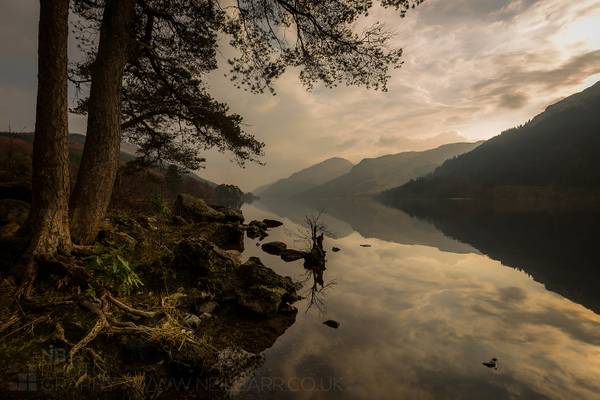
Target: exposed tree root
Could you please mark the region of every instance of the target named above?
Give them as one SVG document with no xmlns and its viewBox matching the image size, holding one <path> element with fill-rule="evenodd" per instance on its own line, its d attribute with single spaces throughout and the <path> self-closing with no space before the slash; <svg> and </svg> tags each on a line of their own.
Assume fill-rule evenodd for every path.
<svg viewBox="0 0 600 400">
<path fill-rule="evenodd" d="M 156 312 L 152 312 L 136 309 L 126 304 L 115 298 L 111 294 L 107 294 L 107 298 L 111 303 L 115 305 L 122 310 L 130 314 L 147 318 L 154 318 L 157 314 Z"/>
<path fill-rule="evenodd" d="M 7 330 L 19 321 L 20 321 L 20 316 L 15 311 L 8 319 L 8 320 L 0 325 L 0 334 L 6 331 Z"/>
</svg>

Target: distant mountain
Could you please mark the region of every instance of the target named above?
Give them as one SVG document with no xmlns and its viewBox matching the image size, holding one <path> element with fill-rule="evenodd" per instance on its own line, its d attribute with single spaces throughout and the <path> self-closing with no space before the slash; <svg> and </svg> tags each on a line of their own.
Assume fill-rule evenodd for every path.
<svg viewBox="0 0 600 400">
<path fill-rule="evenodd" d="M 279 180 L 265 187 L 260 187 L 255 189 L 254 193 L 262 197 L 293 197 L 314 187 L 322 184 L 338 177 L 348 172 L 354 166 L 351 162 L 345 159 L 344 158 L 331 158 L 314 165 L 295 173 L 284 179 Z"/>
<path fill-rule="evenodd" d="M 446 160 L 472 150 L 483 142 L 474 143 L 456 143 L 444 145 L 427 151 L 413 151 L 383 156 L 376 158 L 364 159 L 347 173 L 321 185 L 308 190 L 301 195 L 315 198 L 324 197 L 345 197 L 371 195 L 399 186 L 417 177 L 431 173 Z"/>
<path fill-rule="evenodd" d="M 484 143 L 469 153 L 447 161 L 430 175 L 410 182 L 403 186 L 386 192 L 383 197 L 392 200 L 416 198 L 467 198 L 522 199 L 547 200 L 551 198 L 563 201 L 576 200 L 589 197 L 595 198 L 600 192 L 600 81 L 591 87 L 550 106 L 543 112 L 522 126 L 508 130 Z"/>
</svg>

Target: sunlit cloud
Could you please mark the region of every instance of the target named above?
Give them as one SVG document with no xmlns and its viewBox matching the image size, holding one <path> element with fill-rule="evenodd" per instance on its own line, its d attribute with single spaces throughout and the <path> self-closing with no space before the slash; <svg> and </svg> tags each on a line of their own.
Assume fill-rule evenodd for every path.
<svg viewBox="0 0 600 400">
<path fill-rule="evenodd" d="M 342 87 L 331 90 L 318 87 L 308 93 L 299 82 L 296 71 L 290 70 L 274 85 L 278 95 L 254 95 L 235 89 L 220 69 L 210 76 L 209 83 L 214 96 L 231 104 L 231 110 L 244 116 L 248 129 L 266 144 L 264 160 L 267 166 L 250 165 L 242 170 L 230 162 L 231 156 L 210 151 L 206 154 L 207 168 L 199 173 L 213 181 L 234 183 L 249 190 L 329 157 L 338 156 L 357 162 L 363 158 L 414 150 L 458 140 L 477 140 L 489 138 L 508 128 L 525 122 L 553 102 L 591 85 L 600 79 L 600 0 L 429 0 L 402 19 L 389 10 L 376 9 L 356 26 L 382 20 L 396 35 L 394 44 L 404 49 L 404 66 L 392 72 L 387 93 Z M 0 73 L 0 128 L 5 129 L 10 121 L 14 127 L 33 129 L 35 94 L 35 55 L 36 35 L 33 28 L 37 22 L 35 1 L 22 1 L 4 7 L 0 20 L 1 37 L 0 52 L 3 56 Z M 85 132 L 85 119 L 70 118 L 71 132 Z M 229 50 L 222 48 L 220 62 L 223 67 Z"/>
</svg>

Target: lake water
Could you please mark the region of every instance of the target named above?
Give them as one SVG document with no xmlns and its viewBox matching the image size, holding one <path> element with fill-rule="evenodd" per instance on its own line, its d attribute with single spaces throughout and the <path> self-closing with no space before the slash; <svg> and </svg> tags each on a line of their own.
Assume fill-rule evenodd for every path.
<svg viewBox="0 0 600 400">
<path fill-rule="evenodd" d="M 231 391 L 234 398 L 369 399 L 600 399 L 600 264 L 596 249 L 599 237 L 600 219 L 596 214 L 568 212 L 474 211 L 469 205 L 458 210 L 435 208 L 430 212 L 418 206 L 403 211 L 367 201 L 328 203 L 323 219 L 332 234 L 325 238 L 328 265 L 321 278 L 304 269 L 301 261 L 289 263 L 261 251 L 254 240 L 246 239 L 246 256 L 259 256 L 270 268 L 304 283 L 296 320 L 264 354 L 264 362 L 254 373 Z M 323 206 L 274 201 L 270 203 L 260 202 L 242 207 L 247 219 L 275 218 L 284 222 L 284 226 L 272 230 L 266 241 L 280 240 L 300 250 L 306 245 L 300 236 L 303 217 Z M 331 319 L 339 322 L 339 329 L 332 329 L 322 322 Z M 481 364 L 497 357 L 497 369 Z M 342 249 L 332 253 L 332 245 Z"/>
</svg>

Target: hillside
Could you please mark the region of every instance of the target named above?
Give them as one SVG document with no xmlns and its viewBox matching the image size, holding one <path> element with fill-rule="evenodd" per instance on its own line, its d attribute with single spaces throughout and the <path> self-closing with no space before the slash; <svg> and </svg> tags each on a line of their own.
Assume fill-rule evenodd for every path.
<svg viewBox="0 0 600 400">
<path fill-rule="evenodd" d="M 385 192 L 384 198 L 395 200 L 405 198 L 515 198 L 540 198 L 581 199 L 587 194 L 600 192 L 600 167 L 597 160 L 600 149 L 600 86 L 600 81 L 591 87 L 550 106 L 543 112 L 522 126 L 511 129 L 487 141 L 473 151 L 446 162 L 429 176 L 412 181 L 401 187 Z"/>
<path fill-rule="evenodd" d="M 30 182 L 33 133 L 18 133 L 0 132 L 0 181 L 7 182 L 20 182 L 28 186 Z M 165 179 L 164 171 L 154 168 L 149 168 L 141 171 L 129 171 L 121 175 L 118 181 L 113 200 L 135 204 L 146 202 L 150 198 L 161 191 L 161 184 Z M 216 201 L 215 189 L 218 185 L 213 182 L 206 180 L 192 172 L 184 175 L 175 190 L 192 194 L 212 202 Z M 71 171 L 71 177 L 73 181 L 80 163 L 86 136 L 72 132 L 69 136 Z M 135 158 L 135 148 L 130 145 L 121 147 L 120 159 L 123 164 Z"/>
<path fill-rule="evenodd" d="M 448 159 L 469 151 L 478 146 L 481 142 L 475 143 L 456 143 L 444 145 L 434 149 L 418 152 L 414 151 L 382 156 L 377 158 L 365 159 L 352 168 L 349 172 L 324 184 L 304 192 L 302 195 L 308 197 L 342 197 L 372 195 L 391 188 L 399 186 L 414 178 L 430 173 Z"/>
<path fill-rule="evenodd" d="M 262 197 L 292 197 L 338 177 L 348 172 L 354 166 L 351 162 L 345 159 L 336 157 L 328 159 L 297 172 L 284 179 L 279 180 L 270 185 L 257 188 L 254 193 Z"/>
</svg>

